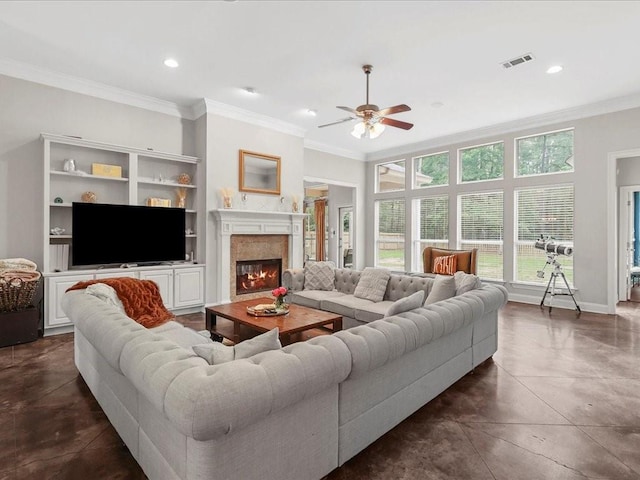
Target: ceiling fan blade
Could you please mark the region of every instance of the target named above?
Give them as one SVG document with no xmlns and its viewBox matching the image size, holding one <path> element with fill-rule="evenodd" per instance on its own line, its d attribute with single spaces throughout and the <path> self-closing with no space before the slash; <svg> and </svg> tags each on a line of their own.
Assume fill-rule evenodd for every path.
<svg viewBox="0 0 640 480">
<path fill-rule="evenodd" d="M 359 114 L 361 113 L 356 110 L 349 107 L 343 106 L 338 106 L 335 108 L 341 109 L 356 115 L 361 115 Z"/>
<path fill-rule="evenodd" d="M 322 125 L 319 125 L 318 128 L 321 128 L 334 125 L 339 124 L 353 120 L 357 119 L 355 118 L 357 117 L 348 117 L 334 122 Z"/>
<path fill-rule="evenodd" d="M 387 118 L 382 118 L 378 121 L 383 124 L 407 130 L 411 129 L 413 126 L 413 124 L 393 119 Z"/>
<path fill-rule="evenodd" d="M 411 108 L 405 104 L 396 105 L 396 106 L 385 108 L 374 113 L 378 116 L 384 116 L 397 113 L 409 111 L 411 110 Z"/>
</svg>

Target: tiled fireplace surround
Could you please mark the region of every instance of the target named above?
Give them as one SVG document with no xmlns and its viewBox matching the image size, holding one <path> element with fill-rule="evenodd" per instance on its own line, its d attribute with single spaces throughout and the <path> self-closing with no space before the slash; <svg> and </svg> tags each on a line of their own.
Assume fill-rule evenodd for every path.
<svg viewBox="0 0 640 480">
<path fill-rule="evenodd" d="M 303 264 L 303 222 L 304 214 L 283 212 L 273 212 L 226 209 L 212 210 L 215 222 L 216 238 L 216 253 L 215 278 L 218 303 L 226 303 L 236 300 L 242 300 L 270 295 L 269 291 L 239 296 L 236 295 L 236 260 L 246 260 L 282 258 L 282 269 L 291 268 L 301 268 Z"/>
</svg>

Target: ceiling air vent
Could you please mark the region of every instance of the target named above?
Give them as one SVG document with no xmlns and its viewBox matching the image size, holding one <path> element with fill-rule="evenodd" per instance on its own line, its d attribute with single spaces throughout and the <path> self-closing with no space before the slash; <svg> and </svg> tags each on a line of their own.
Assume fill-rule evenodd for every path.
<svg viewBox="0 0 640 480">
<path fill-rule="evenodd" d="M 508 69 L 521 64 L 534 60 L 534 58 L 532 54 L 528 53 L 521 56 L 507 61 L 501 62 L 502 66 L 506 69 Z"/>
</svg>

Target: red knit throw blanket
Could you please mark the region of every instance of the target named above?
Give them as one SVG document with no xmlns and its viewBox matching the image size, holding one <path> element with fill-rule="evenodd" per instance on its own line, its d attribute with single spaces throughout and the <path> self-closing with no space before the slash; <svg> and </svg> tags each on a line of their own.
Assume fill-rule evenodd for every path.
<svg viewBox="0 0 640 480">
<path fill-rule="evenodd" d="M 150 280 L 141 280 L 133 278 L 122 277 L 78 282 L 66 291 L 84 289 L 90 285 L 97 283 L 104 283 L 114 288 L 125 309 L 125 314 L 140 324 L 147 328 L 156 327 L 176 317 L 167 310 L 163 303 L 157 284 Z"/>
</svg>

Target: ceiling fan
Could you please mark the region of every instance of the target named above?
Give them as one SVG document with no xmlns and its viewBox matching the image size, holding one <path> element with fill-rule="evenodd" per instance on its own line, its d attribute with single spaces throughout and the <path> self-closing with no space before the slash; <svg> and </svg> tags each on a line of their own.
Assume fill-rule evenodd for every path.
<svg viewBox="0 0 640 480">
<path fill-rule="evenodd" d="M 375 138 L 381 134 L 384 130 L 384 126 L 387 125 L 406 130 L 412 129 L 413 124 L 389 118 L 386 116 L 412 110 L 409 106 L 402 104 L 380 110 L 377 105 L 369 104 L 369 76 L 373 68 L 371 65 L 364 65 L 362 68 L 366 76 L 366 103 L 354 109 L 344 106 L 337 106 L 337 108 L 351 113 L 356 116 L 351 116 L 338 121 L 318 126 L 322 128 L 354 120 L 361 119 L 361 121 L 355 125 L 351 134 L 358 138 Z"/>
</svg>

